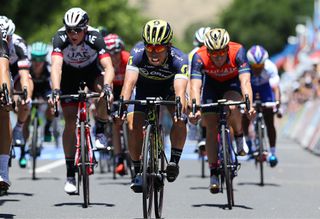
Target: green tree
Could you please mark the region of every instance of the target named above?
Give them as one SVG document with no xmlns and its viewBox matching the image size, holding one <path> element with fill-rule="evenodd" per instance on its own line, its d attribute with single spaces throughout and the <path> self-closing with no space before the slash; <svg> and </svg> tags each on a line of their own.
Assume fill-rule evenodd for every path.
<svg viewBox="0 0 320 219">
<path fill-rule="evenodd" d="M 5 15 L 12 19 L 16 25 L 16 32 L 19 34 L 29 42 L 40 40 L 47 42 L 51 42 L 52 37 L 59 28 L 63 26 L 63 16 L 68 9 L 72 7 L 80 7 L 87 11 L 90 18 L 90 25 L 96 27 L 101 25 L 107 27 L 110 32 L 114 32 L 120 35 L 124 40 L 128 46 L 128 48 L 137 42 L 140 38 L 142 27 L 146 20 L 140 16 L 138 10 L 127 5 L 127 0 L 59 0 L 54 1 L 32 0 L 28 1 L 22 0 L 1 0 L 0 14 Z"/>
</svg>

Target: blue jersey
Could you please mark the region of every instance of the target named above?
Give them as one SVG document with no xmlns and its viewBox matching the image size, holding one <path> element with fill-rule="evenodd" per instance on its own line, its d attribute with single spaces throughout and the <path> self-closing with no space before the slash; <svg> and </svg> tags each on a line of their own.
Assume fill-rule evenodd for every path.
<svg viewBox="0 0 320 219">
<path fill-rule="evenodd" d="M 137 43 L 131 52 L 127 66 L 127 70 L 135 71 L 139 73 L 138 81 L 137 82 L 136 87 L 149 87 L 155 89 L 157 88 L 162 89 L 164 85 L 168 85 L 173 84 L 174 79 L 181 78 L 188 80 L 188 56 L 178 49 L 174 47 L 170 47 L 168 56 L 165 62 L 160 66 L 154 66 L 149 64 L 148 60 L 143 43 Z"/>
</svg>

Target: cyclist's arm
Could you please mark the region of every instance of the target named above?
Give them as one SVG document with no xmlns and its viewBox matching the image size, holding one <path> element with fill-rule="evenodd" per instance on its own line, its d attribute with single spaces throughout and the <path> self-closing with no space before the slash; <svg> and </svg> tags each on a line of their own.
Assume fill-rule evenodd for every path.
<svg viewBox="0 0 320 219">
<path fill-rule="evenodd" d="M 0 86 L 4 83 L 6 83 L 10 93 L 10 83 L 9 66 L 9 58 L 8 53 L 9 55 L 8 46 L 8 45 L 5 37 L 3 36 L 1 30 L 0 33 Z"/>
<path fill-rule="evenodd" d="M 52 55 L 51 60 L 52 64 L 51 69 L 51 76 L 52 88 L 53 90 L 57 89 L 60 90 L 60 86 L 62 71 L 63 57 L 59 55 Z"/>
<path fill-rule="evenodd" d="M 196 99 L 196 104 L 200 104 L 200 99 L 202 83 L 202 76 L 203 78 L 202 72 L 203 66 L 203 62 L 201 58 L 198 54 L 195 54 L 192 59 L 190 71 L 190 96 L 191 100 L 194 99 Z"/>
<path fill-rule="evenodd" d="M 115 74 L 111 59 L 108 55 L 107 57 L 104 57 L 100 59 L 100 62 L 103 68 L 105 73 L 104 76 L 104 84 L 106 84 L 111 85 L 113 80 L 115 76 Z"/>
<path fill-rule="evenodd" d="M 139 72 L 133 70 L 127 69 L 126 72 L 124 82 L 121 93 L 121 96 L 123 96 L 124 100 L 129 100 L 131 96 L 133 90 L 135 86 L 138 79 L 139 73 Z"/>
<path fill-rule="evenodd" d="M 279 73 L 278 75 L 278 70 L 276 66 L 271 60 L 267 59 L 265 63 L 265 68 L 268 73 L 270 76 L 269 83 L 272 88 L 273 91 L 275 95 L 275 100 L 280 102 L 281 98 L 280 85 L 279 87 L 280 80 Z"/>
<path fill-rule="evenodd" d="M 182 108 L 184 112 L 185 110 L 187 105 L 186 104 L 186 96 L 185 96 L 188 83 L 188 79 L 186 79 L 178 78 L 174 80 L 174 84 L 175 96 L 177 97 L 179 96 L 182 104 Z"/>
</svg>

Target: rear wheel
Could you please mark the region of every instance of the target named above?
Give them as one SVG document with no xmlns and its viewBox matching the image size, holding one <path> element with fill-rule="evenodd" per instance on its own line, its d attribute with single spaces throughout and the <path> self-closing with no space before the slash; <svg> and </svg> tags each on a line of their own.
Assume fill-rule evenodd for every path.
<svg viewBox="0 0 320 219">
<path fill-rule="evenodd" d="M 32 179 L 35 180 L 36 178 L 36 165 L 37 151 L 38 133 L 38 119 L 36 115 L 33 120 L 33 130 L 31 146 L 31 154 L 30 154 L 32 158 Z"/>
<path fill-rule="evenodd" d="M 88 158 L 87 148 L 85 132 L 85 126 L 84 122 L 81 122 L 81 141 L 80 139 L 81 147 L 81 173 L 82 177 L 83 187 L 84 208 L 87 208 L 89 204 L 89 175 L 87 169 L 88 168 L 89 168 L 87 164 L 89 163 Z"/>
<path fill-rule="evenodd" d="M 230 165 L 231 165 L 230 160 L 230 156 L 227 140 L 228 133 L 227 133 L 224 125 L 223 124 L 221 128 L 221 132 L 223 151 L 223 162 L 224 178 L 226 185 L 227 194 L 228 208 L 231 209 L 232 209 L 233 200 L 233 196 L 232 179 Z"/>
<path fill-rule="evenodd" d="M 143 170 L 142 174 L 143 192 L 143 214 L 144 218 L 151 218 L 152 207 L 154 184 L 153 182 L 154 178 L 149 174 L 152 173 L 154 169 L 153 164 L 154 164 L 153 159 L 152 143 L 150 142 L 152 141 L 151 134 L 151 125 L 148 125 L 146 132 L 146 133 L 143 144 Z"/>
</svg>

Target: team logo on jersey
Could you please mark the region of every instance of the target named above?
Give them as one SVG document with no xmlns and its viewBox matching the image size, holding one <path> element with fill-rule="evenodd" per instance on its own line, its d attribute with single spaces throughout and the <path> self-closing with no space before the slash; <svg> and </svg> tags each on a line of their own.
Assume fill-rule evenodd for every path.
<svg viewBox="0 0 320 219">
<path fill-rule="evenodd" d="M 91 35 L 89 35 L 89 42 L 93 44 L 94 44 L 95 40 L 96 40 L 97 36 Z"/>
<path fill-rule="evenodd" d="M 133 60 L 133 56 L 130 56 L 128 60 L 128 65 L 132 65 Z"/>
<path fill-rule="evenodd" d="M 182 66 L 180 71 L 182 72 L 180 73 L 187 74 L 188 73 L 187 69 L 188 71 L 188 64 L 187 66 L 186 64 Z"/>
</svg>

